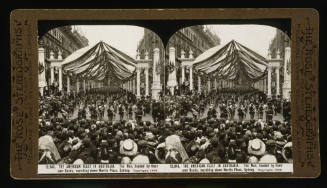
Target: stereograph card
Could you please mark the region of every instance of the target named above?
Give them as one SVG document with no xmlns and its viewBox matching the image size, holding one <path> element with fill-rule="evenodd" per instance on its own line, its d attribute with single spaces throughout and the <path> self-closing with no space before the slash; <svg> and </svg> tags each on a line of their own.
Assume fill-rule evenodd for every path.
<svg viewBox="0 0 327 188">
<path fill-rule="evenodd" d="M 10 24 L 11 58 L 11 131 L 10 172 L 14 179 L 113 179 L 204 178 L 313 178 L 320 176 L 319 120 L 318 91 L 319 13 L 313 9 L 137 9 L 130 10 L 116 9 L 70 10 L 66 9 L 28 10 L 12 10 Z"/>
</svg>

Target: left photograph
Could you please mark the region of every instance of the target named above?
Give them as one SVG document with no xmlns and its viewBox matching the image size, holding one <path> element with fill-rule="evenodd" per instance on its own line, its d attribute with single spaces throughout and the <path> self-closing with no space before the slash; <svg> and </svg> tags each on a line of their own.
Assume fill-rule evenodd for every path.
<svg viewBox="0 0 327 188">
<path fill-rule="evenodd" d="M 160 76 L 164 78 L 164 74 L 160 74 L 160 70 L 163 69 L 164 64 L 160 57 L 164 57 L 163 46 L 158 36 L 150 30 L 141 27 L 121 25 L 84 25 L 75 26 L 71 25 L 51 29 L 46 33 L 38 37 L 39 75 L 39 159 L 38 164 L 103 164 L 108 163 L 112 164 L 131 163 L 156 163 L 156 158 L 154 152 L 149 152 L 149 148 L 156 145 L 154 134 L 146 134 L 151 131 L 155 133 L 153 122 L 164 117 L 163 106 L 158 102 L 163 92 L 160 82 Z M 145 126 L 148 130 L 144 130 Z"/>
</svg>

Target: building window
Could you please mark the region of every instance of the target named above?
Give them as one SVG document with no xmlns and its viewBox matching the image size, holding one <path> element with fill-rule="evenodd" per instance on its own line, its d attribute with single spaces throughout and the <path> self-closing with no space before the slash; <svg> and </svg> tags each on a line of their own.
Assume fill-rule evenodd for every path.
<svg viewBox="0 0 327 188">
<path fill-rule="evenodd" d="M 61 33 L 56 29 L 53 29 L 49 31 L 49 34 L 52 36 L 61 43 L 62 43 L 62 38 L 63 38 Z"/>
</svg>

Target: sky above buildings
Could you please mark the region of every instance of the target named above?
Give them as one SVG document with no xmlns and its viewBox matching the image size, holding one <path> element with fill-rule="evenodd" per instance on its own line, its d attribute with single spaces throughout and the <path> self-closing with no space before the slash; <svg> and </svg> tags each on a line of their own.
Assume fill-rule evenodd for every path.
<svg viewBox="0 0 327 188">
<path fill-rule="evenodd" d="M 96 44 L 101 40 L 109 45 L 110 45 L 125 53 L 130 56 L 134 58 L 136 57 L 136 51 L 138 42 L 142 39 L 144 32 L 144 28 L 135 26 L 117 25 L 94 25 L 96 26 L 91 25 L 88 25 L 84 26 L 78 26 L 79 30 L 81 30 L 84 35 L 89 41 L 89 45 L 92 46 Z"/>
<path fill-rule="evenodd" d="M 268 53 L 269 46 L 276 33 L 276 28 L 270 26 L 260 25 L 210 25 L 211 29 L 220 37 L 221 41 L 221 46 L 223 46 L 229 42 L 233 39 L 241 44 L 245 45 L 245 46 L 258 53 L 264 57 L 267 57 Z"/>
<path fill-rule="evenodd" d="M 144 28 L 135 26 L 117 25 L 105 25 L 107 26 L 99 25 L 87 25 L 85 26 L 79 26 L 75 27 L 89 40 L 89 45 L 92 46 L 99 42 L 101 40 L 125 53 L 134 58 L 136 57 L 136 51 L 138 42 L 142 39 L 144 32 Z M 221 46 L 223 46 L 233 39 L 242 44 L 253 50 L 263 56 L 266 57 L 268 53 L 269 44 L 275 35 L 277 29 L 269 26 L 259 25 L 210 25 L 209 28 L 219 36 L 221 40 Z"/>
</svg>

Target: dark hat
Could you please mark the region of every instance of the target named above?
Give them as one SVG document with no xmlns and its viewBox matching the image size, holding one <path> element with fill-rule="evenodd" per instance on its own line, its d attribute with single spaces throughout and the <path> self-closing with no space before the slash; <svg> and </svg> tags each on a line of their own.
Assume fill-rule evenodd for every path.
<svg viewBox="0 0 327 188">
<path fill-rule="evenodd" d="M 75 158 L 76 160 L 77 158 L 79 154 L 80 153 L 76 150 L 72 150 L 74 151 L 71 151 L 69 155 L 70 159 L 72 159 L 74 162 Z"/>
<path fill-rule="evenodd" d="M 219 156 L 215 156 L 210 160 L 212 164 L 218 164 L 222 162 L 222 160 Z"/>
<path fill-rule="evenodd" d="M 268 140 L 267 139 L 266 145 L 268 146 L 272 146 L 276 145 L 276 141 L 274 140 L 270 140 L 272 139 Z"/>
<path fill-rule="evenodd" d="M 235 140 L 237 141 L 236 142 L 238 146 L 245 141 L 244 140 L 243 138 L 239 138 Z"/>
<path fill-rule="evenodd" d="M 197 164 L 199 160 L 196 156 L 193 156 L 189 158 L 184 161 L 184 163 L 189 164 Z"/>
<path fill-rule="evenodd" d="M 101 144 L 99 144 L 103 147 L 108 147 L 108 143 L 107 140 L 101 140 Z"/>
<path fill-rule="evenodd" d="M 94 158 L 90 156 L 88 156 L 84 161 L 85 164 L 94 164 Z"/>
<path fill-rule="evenodd" d="M 210 141 L 211 145 L 215 147 L 218 145 L 219 141 L 220 140 L 216 137 L 213 137 Z"/>
<path fill-rule="evenodd" d="M 191 152 L 195 152 L 199 150 L 200 146 L 197 142 L 194 142 L 191 146 L 190 148 Z"/>
<path fill-rule="evenodd" d="M 213 128 L 211 127 L 207 127 L 206 132 L 208 134 L 212 133 L 213 132 Z"/>
<path fill-rule="evenodd" d="M 145 140 L 139 140 L 137 143 L 138 147 L 139 146 L 141 147 L 139 148 L 144 147 L 147 145 L 147 141 Z"/>
<path fill-rule="evenodd" d="M 256 138 L 257 136 L 257 138 L 262 140 L 263 136 L 261 133 L 257 133 Z"/>
<path fill-rule="evenodd" d="M 236 140 L 232 139 L 230 139 L 229 144 L 229 146 L 236 146 L 237 145 Z"/>
<path fill-rule="evenodd" d="M 83 139 L 84 146 L 85 145 L 91 144 L 89 143 L 91 142 L 90 138 L 87 137 Z"/>
</svg>

